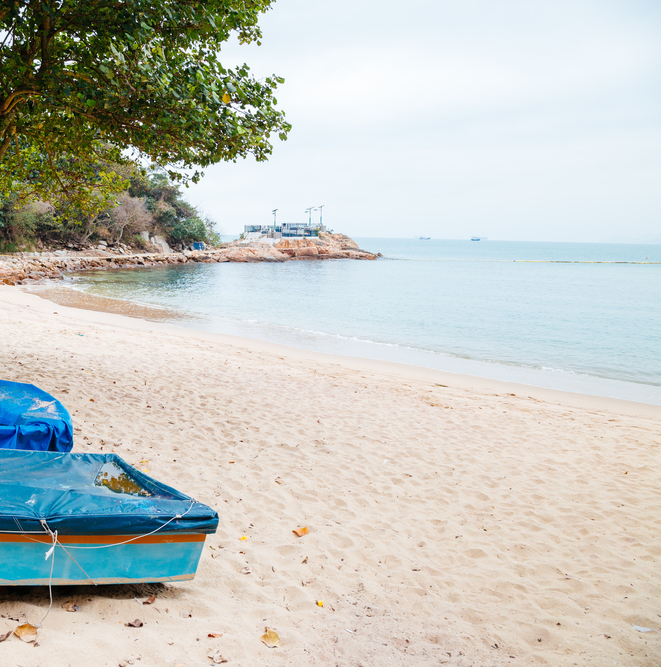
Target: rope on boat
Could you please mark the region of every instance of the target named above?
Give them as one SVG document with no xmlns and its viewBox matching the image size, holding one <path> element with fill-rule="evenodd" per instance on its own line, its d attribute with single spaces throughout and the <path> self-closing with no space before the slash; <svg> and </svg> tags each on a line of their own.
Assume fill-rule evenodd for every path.
<svg viewBox="0 0 661 667">
<path fill-rule="evenodd" d="M 45 560 L 52 556 L 50 573 L 49 580 L 49 594 L 50 602 L 46 613 L 39 623 L 36 627 L 40 628 L 50 612 L 53 603 L 52 588 L 52 579 L 55 556 L 55 548 L 58 541 L 57 532 L 53 533 L 48 529 L 52 539 L 52 545 L 45 555 Z M 42 521 L 42 525 L 46 524 Z"/>
<path fill-rule="evenodd" d="M 51 537 L 52 543 L 51 547 L 45 552 L 45 560 L 51 559 L 51 564 L 48 584 L 50 601 L 46 613 L 37 626 L 39 629 L 50 613 L 53 603 L 52 584 L 56 546 L 60 546 L 91 582 L 94 586 L 99 586 L 94 580 L 76 560 L 66 547 L 62 544 L 58 538 L 58 530 L 52 531 L 44 519 L 39 520 L 45 532 Z M 191 503 L 188 509 L 184 513 L 175 515 L 163 524 L 154 530 L 142 535 L 135 536 L 122 542 L 104 545 L 90 546 L 75 546 L 69 545 L 69 549 L 96 549 L 120 546 L 154 534 L 162 530 L 173 521 L 183 518 L 190 512 L 197 501 L 191 498 Z M 18 519 L 14 518 L 19 530 L 18 532 L 27 539 L 34 542 L 41 543 L 41 541 L 28 537 L 28 534 L 44 534 L 39 531 L 24 531 L 19 523 Z M 16 534 L 16 531 L 0 531 L 0 533 L 5 533 Z"/>
<path fill-rule="evenodd" d="M 75 546 L 69 545 L 68 549 L 97 549 L 108 548 L 123 545 L 154 534 L 160 531 L 173 521 L 181 519 L 190 512 L 197 501 L 191 499 L 191 504 L 187 510 L 182 514 L 175 515 L 161 526 L 150 532 L 145 534 L 133 537 L 123 542 L 104 545 L 88 546 Z M 68 550 L 58 541 L 58 544 L 66 551 Z M 50 528 L 48 528 L 48 532 L 51 533 Z M 46 522 L 42 521 L 42 526 Z"/>
</svg>

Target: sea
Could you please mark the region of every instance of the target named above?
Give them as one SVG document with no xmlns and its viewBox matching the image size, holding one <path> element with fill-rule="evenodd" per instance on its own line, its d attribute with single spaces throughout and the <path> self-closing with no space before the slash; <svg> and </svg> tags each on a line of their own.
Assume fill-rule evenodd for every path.
<svg viewBox="0 0 661 667">
<path fill-rule="evenodd" d="M 246 264 L 203 264 L 75 274 L 67 280 L 68 287 L 94 295 L 165 308 L 178 315 L 176 325 L 251 338 L 326 353 L 376 359 L 572 392 L 632 400 L 661 406 L 661 245 L 360 238 L 356 240 L 361 248 L 383 255 L 376 261 L 336 260 Z"/>
</svg>

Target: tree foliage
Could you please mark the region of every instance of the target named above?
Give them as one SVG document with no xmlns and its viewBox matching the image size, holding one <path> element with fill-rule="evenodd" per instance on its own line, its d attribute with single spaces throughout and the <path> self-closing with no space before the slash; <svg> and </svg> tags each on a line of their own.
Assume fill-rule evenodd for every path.
<svg viewBox="0 0 661 667">
<path fill-rule="evenodd" d="M 212 245 L 220 244 L 220 237 L 216 232 L 213 223 L 183 199 L 180 184 L 172 181 L 164 170 L 153 168 L 145 172 L 122 165 L 107 165 L 109 173 L 120 179 L 127 189 L 114 201 L 100 201 L 98 192 L 92 192 L 91 199 L 97 198 L 97 206 L 93 212 L 86 212 L 75 206 L 65 197 L 53 200 L 55 204 L 38 201 L 26 204 L 15 194 L 0 199 L 0 252 L 9 252 L 47 246 L 61 246 L 68 243 L 79 245 L 104 240 L 112 245 L 121 242 L 130 245 L 144 246 L 144 240 L 138 235 L 142 232 L 165 237 L 170 245 L 181 248 L 195 241 L 203 241 Z"/>
<path fill-rule="evenodd" d="M 98 208 L 90 193 L 95 189 L 105 199 L 116 197 L 124 185 L 99 165 L 126 161 L 124 149 L 131 148 L 141 156 L 168 167 L 171 178 L 181 178 L 180 171 L 202 168 L 222 160 L 232 160 L 252 154 L 258 160 L 266 160 L 272 149 L 270 138 L 274 133 L 284 140 L 290 127 L 276 106 L 275 89 L 283 80 L 275 76 L 257 80 L 246 65 L 227 69 L 219 61 L 221 46 L 234 34 L 243 43 L 259 40 L 258 16 L 269 8 L 274 0 L 4 0 L 0 5 L 0 194 L 17 190 L 46 199 L 56 192 Z M 192 181 L 200 177 L 199 171 L 193 172 Z"/>
</svg>

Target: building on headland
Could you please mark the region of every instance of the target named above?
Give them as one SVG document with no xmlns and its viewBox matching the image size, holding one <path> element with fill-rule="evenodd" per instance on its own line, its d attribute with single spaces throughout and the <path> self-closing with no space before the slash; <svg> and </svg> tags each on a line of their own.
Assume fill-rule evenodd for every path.
<svg viewBox="0 0 661 667">
<path fill-rule="evenodd" d="M 299 238 L 314 237 L 327 230 L 326 226 L 322 224 L 300 223 L 279 223 L 268 225 L 244 225 L 244 240 L 257 240 L 261 238 L 277 239 L 284 238 Z"/>
</svg>

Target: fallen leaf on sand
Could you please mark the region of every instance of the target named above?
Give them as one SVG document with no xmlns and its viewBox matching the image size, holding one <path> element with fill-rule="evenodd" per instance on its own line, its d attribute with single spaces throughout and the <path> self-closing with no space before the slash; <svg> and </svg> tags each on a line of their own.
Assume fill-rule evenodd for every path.
<svg viewBox="0 0 661 667">
<path fill-rule="evenodd" d="M 79 610 L 78 606 L 71 602 L 67 602 L 62 605 L 63 609 L 68 612 L 76 612 Z"/>
<path fill-rule="evenodd" d="M 14 630 L 14 634 L 18 637 L 23 641 L 29 643 L 36 641 L 37 637 L 37 628 L 29 624 L 21 624 Z"/>
<path fill-rule="evenodd" d="M 322 607 L 324 606 L 323 600 L 317 600 L 316 602 L 317 606 Z"/>
<path fill-rule="evenodd" d="M 247 541 L 249 538 L 246 536 L 242 536 L 240 539 L 240 541 Z"/>
<path fill-rule="evenodd" d="M 134 621 L 126 623 L 125 624 L 126 627 L 130 627 L 139 628 L 143 626 L 145 624 L 139 619 L 135 619 Z"/>
<path fill-rule="evenodd" d="M 0 643 L 4 642 L 12 633 L 12 631 L 11 630 L 6 633 L 2 635 L 0 635 Z"/>
<path fill-rule="evenodd" d="M 219 664 L 226 663 L 229 661 L 225 658 L 224 658 L 220 651 L 211 651 L 208 655 L 208 656 L 212 661 L 215 664 Z"/>
<path fill-rule="evenodd" d="M 292 532 L 299 537 L 301 537 L 308 534 L 308 532 L 309 532 L 307 527 L 301 527 L 303 528 L 294 529 Z"/>
<path fill-rule="evenodd" d="M 208 636 L 210 638 L 218 638 L 223 636 L 223 633 L 209 633 Z"/>
<path fill-rule="evenodd" d="M 277 633 L 273 630 L 271 630 L 267 627 L 265 627 L 265 634 L 260 637 L 261 640 L 267 647 L 272 648 L 278 647 L 280 644 L 280 639 Z"/>
<path fill-rule="evenodd" d="M 142 604 L 145 605 L 150 605 L 154 603 L 156 599 L 156 598 L 155 594 L 152 594 L 148 599 L 143 601 Z"/>
</svg>

